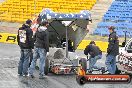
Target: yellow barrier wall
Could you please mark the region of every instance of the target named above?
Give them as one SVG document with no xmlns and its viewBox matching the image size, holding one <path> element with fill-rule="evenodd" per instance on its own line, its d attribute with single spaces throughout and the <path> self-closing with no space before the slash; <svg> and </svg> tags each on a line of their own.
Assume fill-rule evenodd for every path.
<svg viewBox="0 0 132 88">
<path fill-rule="evenodd" d="M 105 52 L 107 51 L 108 43 L 109 42 L 96 41 L 95 42 L 97 46 L 99 46 L 100 49 Z M 86 46 L 90 43 L 91 40 L 83 40 L 79 45 L 77 49 L 84 50 Z"/>
<path fill-rule="evenodd" d="M 0 42 L 4 43 L 8 43 L 17 44 L 17 34 L 4 33 L 0 33 Z"/>
<path fill-rule="evenodd" d="M 4 43 L 8 43 L 17 44 L 17 34 L 4 33 L 0 33 L 0 42 Z M 108 46 L 108 42 L 96 41 L 95 41 L 97 46 L 99 46 L 102 51 L 106 52 Z M 79 45 L 77 49 L 84 50 L 86 46 L 90 43 L 91 40 L 82 40 L 82 41 Z"/>
</svg>

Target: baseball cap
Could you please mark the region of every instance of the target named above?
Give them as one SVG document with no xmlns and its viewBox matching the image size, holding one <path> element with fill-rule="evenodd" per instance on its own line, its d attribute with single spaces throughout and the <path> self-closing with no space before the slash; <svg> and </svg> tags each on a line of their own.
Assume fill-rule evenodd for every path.
<svg viewBox="0 0 132 88">
<path fill-rule="evenodd" d="M 90 44 L 95 44 L 95 41 L 91 41 Z"/>
<path fill-rule="evenodd" d="M 26 22 L 26 24 L 31 24 L 32 22 L 29 18 Z"/>
<path fill-rule="evenodd" d="M 114 30 L 116 28 L 113 26 L 109 26 L 108 28 L 110 31 L 110 29 Z"/>
</svg>

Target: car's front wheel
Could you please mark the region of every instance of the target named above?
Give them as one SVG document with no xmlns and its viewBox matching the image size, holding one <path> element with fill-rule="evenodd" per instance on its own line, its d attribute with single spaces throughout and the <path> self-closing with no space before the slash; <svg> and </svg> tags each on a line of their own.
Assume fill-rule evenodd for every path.
<svg viewBox="0 0 132 88">
<path fill-rule="evenodd" d="M 121 69 L 120 71 L 116 65 L 116 69 L 115 74 L 121 74 Z"/>
</svg>

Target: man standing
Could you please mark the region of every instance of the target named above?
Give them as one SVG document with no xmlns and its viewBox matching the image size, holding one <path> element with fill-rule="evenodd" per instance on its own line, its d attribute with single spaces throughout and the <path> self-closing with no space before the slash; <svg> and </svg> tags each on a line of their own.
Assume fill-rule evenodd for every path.
<svg viewBox="0 0 132 88">
<path fill-rule="evenodd" d="M 95 66 L 95 65 L 97 61 L 97 60 L 102 58 L 102 52 L 99 48 L 98 45 L 97 47 L 94 41 L 91 41 L 89 45 L 85 48 L 84 53 L 86 55 L 90 54 L 89 63 L 89 73 L 92 73 L 93 68 L 99 68 Z"/>
<path fill-rule="evenodd" d="M 116 68 L 116 57 L 119 53 L 119 44 L 118 35 L 117 37 L 115 30 L 114 32 L 115 27 L 112 26 L 108 28 L 110 33 L 108 41 L 109 42 L 107 50 L 106 64 L 106 65 L 109 72 L 109 74 L 115 74 Z"/>
<path fill-rule="evenodd" d="M 39 79 L 43 79 L 44 77 L 44 70 L 46 55 L 48 51 L 49 53 L 49 40 L 47 26 L 48 26 L 48 22 L 47 21 L 43 21 L 45 22 L 42 22 L 38 28 L 38 30 L 36 32 L 34 37 L 35 41 L 35 45 L 33 59 L 29 69 L 29 74 L 33 79 L 34 77 L 33 72 L 34 72 L 36 63 L 38 56 L 40 58 L 39 67 L 40 72 L 39 75 Z"/>
<path fill-rule="evenodd" d="M 18 68 L 18 73 L 20 76 L 24 76 L 22 75 L 27 76 L 28 74 L 29 60 L 30 56 L 31 57 L 33 45 L 33 40 L 32 36 L 33 38 L 33 33 L 31 29 L 30 28 L 30 27 L 32 23 L 32 21 L 31 20 L 27 20 L 25 25 L 24 23 L 20 29 L 19 27 L 17 38 L 18 44 L 20 47 L 21 51 L 21 55 Z"/>
</svg>

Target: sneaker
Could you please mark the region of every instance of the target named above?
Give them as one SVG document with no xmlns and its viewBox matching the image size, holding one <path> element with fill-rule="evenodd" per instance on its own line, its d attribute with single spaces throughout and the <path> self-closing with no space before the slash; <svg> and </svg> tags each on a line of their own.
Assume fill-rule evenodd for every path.
<svg viewBox="0 0 132 88">
<path fill-rule="evenodd" d="M 29 75 L 29 77 L 34 78 L 36 77 L 33 75 Z"/>
<path fill-rule="evenodd" d="M 18 76 L 24 76 L 22 74 L 18 74 Z"/>
<path fill-rule="evenodd" d="M 108 73 L 108 75 L 111 75 L 111 73 Z"/>
<path fill-rule="evenodd" d="M 39 67 L 37 66 L 34 67 L 36 68 L 34 69 L 39 70 Z"/>
<path fill-rule="evenodd" d="M 23 75 L 23 77 L 28 77 L 27 73 L 26 75 Z"/>
<path fill-rule="evenodd" d="M 89 74 L 92 74 L 92 71 L 88 71 Z"/>
<path fill-rule="evenodd" d="M 39 79 L 44 79 L 44 77 L 45 76 L 41 75 L 40 74 Z"/>
</svg>

